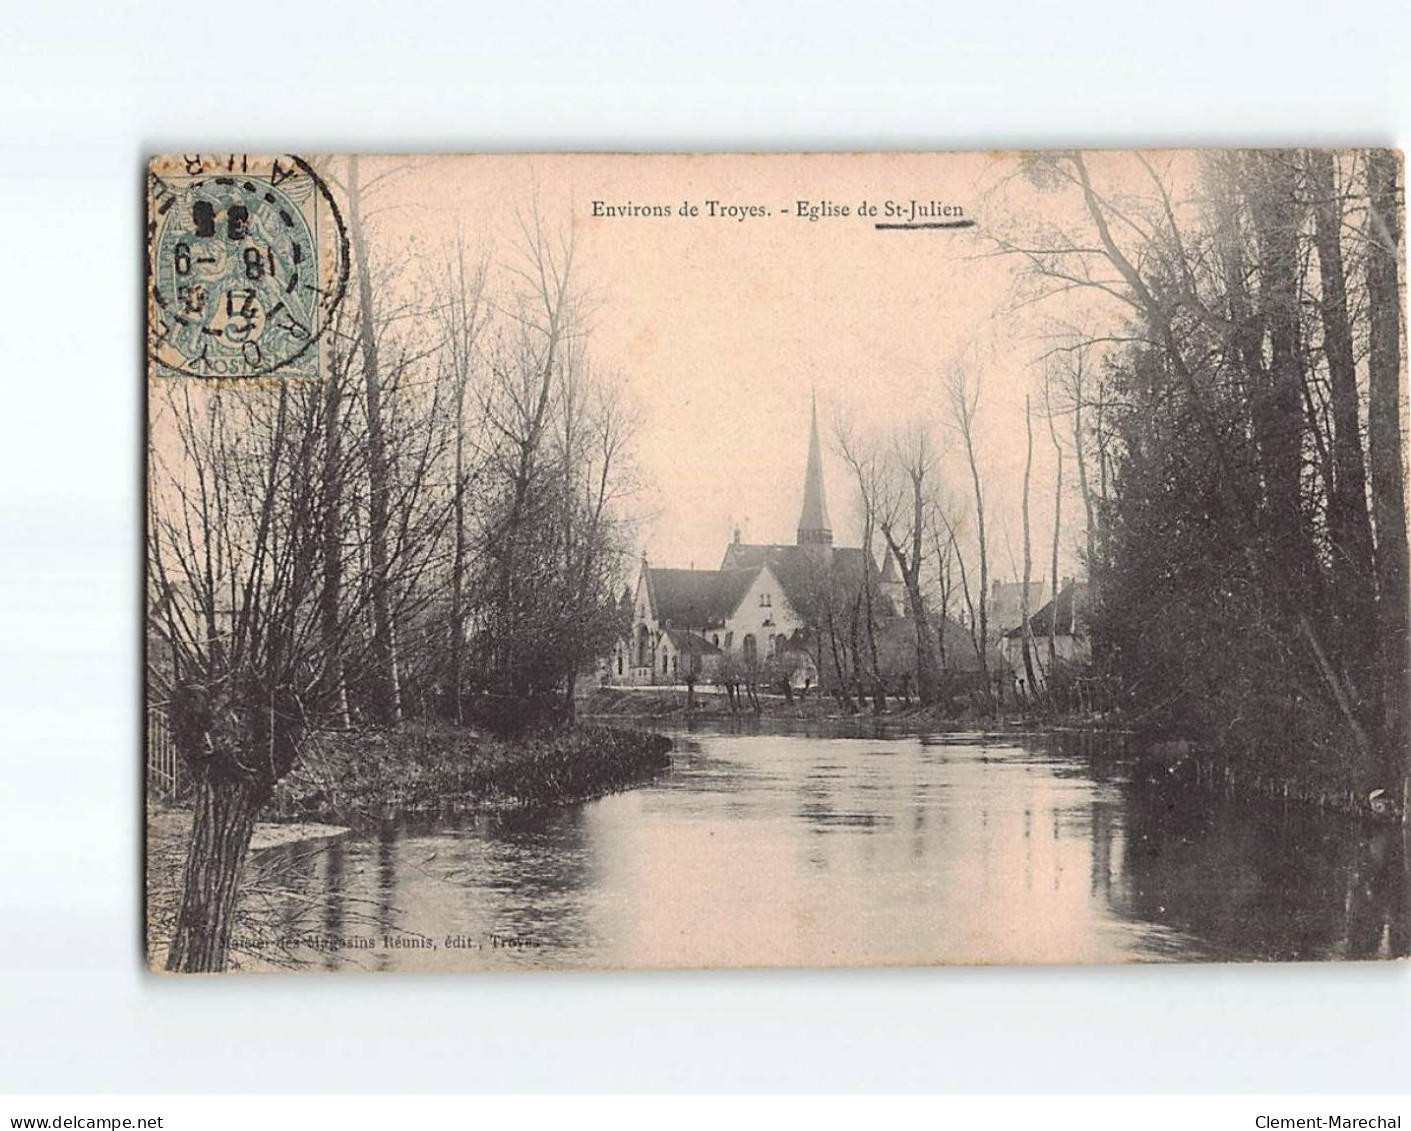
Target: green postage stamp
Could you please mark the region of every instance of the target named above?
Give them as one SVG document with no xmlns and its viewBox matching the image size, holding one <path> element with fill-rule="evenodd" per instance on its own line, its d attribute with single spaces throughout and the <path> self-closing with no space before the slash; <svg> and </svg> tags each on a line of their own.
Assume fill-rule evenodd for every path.
<svg viewBox="0 0 1411 1131">
<path fill-rule="evenodd" d="M 325 371 L 323 337 L 345 293 L 349 271 L 345 228 L 333 196 L 312 163 L 294 155 L 192 154 L 153 157 L 147 171 L 148 376 L 209 378 L 320 377 Z"/>
</svg>

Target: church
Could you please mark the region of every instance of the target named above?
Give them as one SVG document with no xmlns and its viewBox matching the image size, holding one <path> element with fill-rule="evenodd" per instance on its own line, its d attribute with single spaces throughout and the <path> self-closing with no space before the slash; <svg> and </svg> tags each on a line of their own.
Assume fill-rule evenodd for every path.
<svg viewBox="0 0 1411 1131">
<path fill-rule="evenodd" d="M 742 543 L 738 532 L 725 550 L 718 570 L 655 568 L 644 555 L 632 599 L 631 627 L 628 636 L 617 643 L 608 665 L 606 681 L 613 684 L 677 684 L 691 677 L 708 681 L 731 660 L 752 669 L 769 660 L 787 663 L 792 683 L 817 685 L 816 646 L 808 616 L 823 594 L 856 591 L 869 569 L 876 580 L 876 591 L 889 610 L 901 606 L 901 587 L 893 568 L 880 576 L 863 548 L 835 546 L 828 512 L 815 399 L 812 407 L 802 506 L 793 544 Z"/>
</svg>

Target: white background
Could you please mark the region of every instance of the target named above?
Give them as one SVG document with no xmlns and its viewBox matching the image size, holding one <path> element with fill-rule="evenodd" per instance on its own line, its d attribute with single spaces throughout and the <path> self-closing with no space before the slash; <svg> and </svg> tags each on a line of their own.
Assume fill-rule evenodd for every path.
<svg viewBox="0 0 1411 1131">
<path fill-rule="evenodd" d="M 1411 20 L 1404 2 L 1321 5 L 1294 2 L 885 4 L 856 0 L 824 5 L 603 3 L 566 6 L 355 0 L 315 7 L 286 0 L 0 4 L 0 652 L 0 1090 L 804 1089 L 1383 1091 L 1407 1086 L 1411 988 L 1406 966 L 836 972 L 171 980 L 145 974 L 138 950 L 140 196 L 143 155 L 162 150 L 844 149 L 1005 147 L 1070 144 L 1405 143 L 1411 116 Z"/>
</svg>

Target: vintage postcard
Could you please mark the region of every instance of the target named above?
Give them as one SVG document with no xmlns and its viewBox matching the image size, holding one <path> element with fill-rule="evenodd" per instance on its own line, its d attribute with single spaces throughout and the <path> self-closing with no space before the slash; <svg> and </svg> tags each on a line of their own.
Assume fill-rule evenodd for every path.
<svg viewBox="0 0 1411 1131">
<path fill-rule="evenodd" d="M 1403 159 L 1390 149 L 915 154 L 391 156 L 203 153 L 153 157 L 146 172 L 146 941 L 150 966 L 162 971 L 377 971 L 1396 959 L 1411 951 L 1407 824 L 1411 666 L 1408 602 Z"/>
</svg>

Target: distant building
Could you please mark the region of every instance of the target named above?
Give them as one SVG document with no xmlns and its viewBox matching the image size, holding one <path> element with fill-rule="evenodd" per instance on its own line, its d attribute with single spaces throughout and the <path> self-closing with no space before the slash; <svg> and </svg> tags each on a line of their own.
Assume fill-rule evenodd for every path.
<svg viewBox="0 0 1411 1131">
<path fill-rule="evenodd" d="M 1022 624 L 1025 586 L 1023 582 L 1002 582 L 996 579 L 991 585 L 987 615 L 989 631 L 1001 637 Z M 1047 586 L 1042 580 L 1028 584 L 1028 607 L 1031 613 L 1043 603 Z"/>
<path fill-rule="evenodd" d="M 1091 660 L 1091 640 L 1088 615 L 1088 586 L 1086 582 L 1067 578 L 1056 597 L 1045 604 L 1030 617 L 1030 656 L 1036 677 L 1042 683 L 1048 679 L 1050 665 L 1049 642 L 1052 632 L 1054 645 L 1054 654 L 1060 663 L 1085 664 Z M 1003 633 L 1004 654 L 1017 679 L 1027 679 L 1023 656 L 1022 621 Z"/>
</svg>

